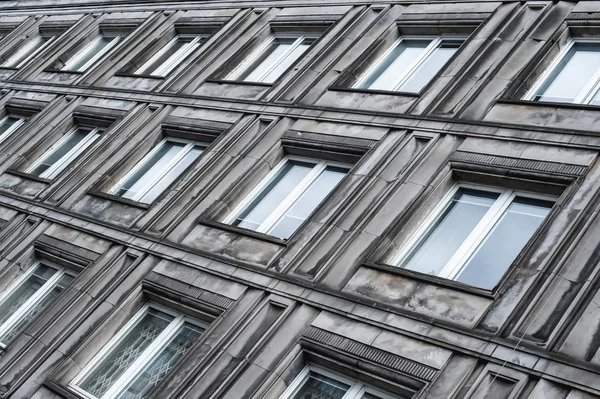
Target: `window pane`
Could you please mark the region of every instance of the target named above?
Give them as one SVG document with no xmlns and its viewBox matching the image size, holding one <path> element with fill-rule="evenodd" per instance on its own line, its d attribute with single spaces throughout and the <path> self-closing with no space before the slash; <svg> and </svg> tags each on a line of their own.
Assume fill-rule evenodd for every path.
<svg viewBox="0 0 600 399">
<path fill-rule="evenodd" d="M 310 215 L 345 175 L 347 173 L 347 169 L 331 166 L 326 168 L 301 196 L 295 202 L 269 232 L 269 234 L 282 238 L 288 238 Z"/>
<path fill-rule="evenodd" d="M 74 278 L 68 275 L 64 275 L 53 288 L 49 291 L 38 301 L 30 308 L 27 311 L 19 321 L 4 335 L 0 339 L 1 342 L 8 343 L 24 330 L 24 328 L 42 312 L 72 281 Z"/>
<path fill-rule="evenodd" d="M 447 263 L 487 212 L 498 197 L 499 193 L 494 193 L 472 189 L 460 188 L 437 220 L 422 239 L 403 264 L 405 268 L 431 274 L 438 275 Z"/>
<path fill-rule="evenodd" d="M 200 146 L 195 146 L 159 180 L 152 187 L 140 200 L 140 202 L 149 203 L 153 201 L 172 183 L 184 172 L 186 168 L 200 156 L 204 148 Z"/>
<path fill-rule="evenodd" d="M 93 140 L 86 143 L 83 141 L 90 138 L 86 137 L 92 132 L 89 129 L 77 128 L 66 140 L 59 144 L 56 144 L 56 148 L 49 150 L 49 152 L 43 155 L 43 158 L 37 166 L 27 172 L 42 177 L 51 178 L 54 176 L 67 165 L 67 161 L 82 152 Z M 54 166 L 57 168 L 54 172 L 49 171 L 49 169 Z M 97 133 L 93 134 L 97 137 Z"/>
<path fill-rule="evenodd" d="M 311 45 L 314 40 L 312 39 L 309 40 L 305 39 L 303 43 L 299 45 L 277 64 L 277 65 L 268 75 L 264 77 L 261 81 L 265 83 L 272 83 L 278 79 L 286 70 L 292 66 Z"/>
<path fill-rule="evenodd" d="M 406 40 L 402 40 L 380 64 L 375 69 L 369 76 L 359 87 L 363 89 L 382 90 L 394 90 L 394 85 L 402 75 L 406 73 L 409 68 L 423 52 L 427 46 L 431 43 L 431 40 L 417 40 L 410 39 Z"/>
<path fill-rule="evenodd" d="M 15 51 L 15 53 L 2 65 L 8 67 L 18 67 L 20 63 L 26 59 L 40 49 L 48 39 L 44 37 L 35 37 L 28 41 L 23 43 L 23 45 Z"/>
<path fill-rule="evenodd" d="M 451 41 L 445 41 L 435 50 L 399 89 L 399 91 L 412 92 L 419 92 L 444 66 L 461 45 L 462 41 L 455 40 Z"/>
<path fill-rule="evenodd" d="M 141 372 L 118 397 L 120 399 L 143 399 L 150 390 L 164 379 L 165 376 L 169 373 L 176 363 L 191 347 L 199 338 L 204 330 L 199 327 L 189 323 L 185 323 L 181 329 L 170 343 L 164 349 L 159 352 Z"/>
<path fill-rule="evenodd" d="M 13 125 L 19 121 L 20 121 L 20 118 L 15 117 L 11 116 L 7 116 L 0 125 L 0 142 L 6 139 L 8 132 L 13 126 Z"/>
<path fill-rule="evenodd" d="M 138 74 L 147 74 L 161 76 L 165 76 L 180 63 L 194 50 L 200 46 L 200 42 L 196 42 L 192 46 L 191 42 L 196 39 L 196 37 L 190 36 L 178 36 L 175 41 L 167 44 L 152 57 L 152 62 L 144 66 L 135 72 Z"/>
<path fill-rule="evenodd" d="M 478 250 L 472 257 L 458 277 L 458 281 L 475 286 L 490 289 L 494 287 L 547 216 L 553 206 L 553 202 L 521 197 L 517 197 L 511 204 L 494 227 Z"/>
<path fill-rule="evenodd" d="M 139 321 L 120 341 L 111 351 L 79 385 L 85 391 L 99 398 L 107 391 L 129 366 L 131 366 L 144 350 L 160 335 L 173 319 L 174 317 L 158 310 L 151 308 L 148 311 Z"/>
<path fill-rule="evenodd" d="M 99 53 L 116 38 L 112 37 L 107 37 L 101 36 L 98 40 L 94 41 L 87 45 L 82 52 L 75 54 L 73 58 L 69 60 L 66 64 L 69 65 L 68 70 L 77 71 L 83 66 L 91 59 Z M 72 60 L 75 63 L 71 64 Z"/>
<path fill-rule="evenodd" d="M 276 80 L 278 76 L 275 71 L 270 72 L 264 79 L 260 78 L 268 71 L 266 70 L 273 66 L 275 61 L 284 55 L 290 49 L 297 38 L 286 38 L 276 37 L 273 41 L 261 54 L 256 61 L 252 63 L 240 77 L 243 81 L 258 82 L 264 82 L 271 83 Z M 287 63 L 288 67 L 307 49 L 305 47 L 304 49 L 292 56 L 291 54 L 282 61 L 283 63 Z M 287 67 L 281 70 L 278 66 L 274 69 L 280 70 L 281 74 Z"/>
<path fill-rule="evenodd" d="M 269 183 L 261 193 L 236 219 L 232 224 L 235 226 L 256 230 L 260 225 L 290 193 L 306 175 L 310 172 L 314 165 L 306 162 L 293 161 L 289 161 L 280 171 L 276 177 Z"/>
<path fill-rule="evenodd" d="M 534 100 L 550 102 L 573 102 L 600 67 L 600 45 L 592 43 L 576 43 L 561 61 L 539 90 Z"/>
<path fill-rule="evenodd" d="M 341 399 L 351 386 L 340 382 L 312 371 L 311 371 L 305 381 L 297 392 L 293 395 L 291 399 Z"/>
</svg>

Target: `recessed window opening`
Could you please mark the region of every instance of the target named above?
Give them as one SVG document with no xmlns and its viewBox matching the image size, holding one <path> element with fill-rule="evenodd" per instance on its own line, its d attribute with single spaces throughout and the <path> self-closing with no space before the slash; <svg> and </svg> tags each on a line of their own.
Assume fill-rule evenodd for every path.
<svg viewBox="0 0 600 399">
<path fill-rule="evenodd" d="M 164 77 L 184 61 L 189 56 L 202 45 L 202 43 L 206 40 L 206 36 L 192 35 L 187 35 L 179 34 L 170 41 L 139 68 L 134 71 L 134 74 L 143 74 Z"/>
<path fill-rule="evenodd" d="M 4 142 L 10 135 L 25 123 L 25 119 L 21 117 L 9 114 L 0 119 L 0 143 Z"/>
<path fill-rule="evenodd" d="M 94 39 L 70 58 L 61 69 L 65 71 L 83 72 L 86 70 L 107 53 L 111 49 L 116 46 L 121 39 L 119 36 L 106 36 L 100 35 Z"/>
<path fill-rule="evenodd" d="M 27 40 L 23 41 L 20 47 L 2 64 L 2 67 L 20 68 L 46 48 L 54 41 L 55 37 L 36 36 Z"/>
</svg>

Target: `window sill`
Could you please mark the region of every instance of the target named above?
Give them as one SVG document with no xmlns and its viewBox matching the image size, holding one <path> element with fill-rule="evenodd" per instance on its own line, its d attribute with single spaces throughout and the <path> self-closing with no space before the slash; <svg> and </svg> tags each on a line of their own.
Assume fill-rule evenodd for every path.
<svg viewBox="0 0 600 399">
<path fill-rule="evenodd" d="M 531 106 L 545 108 L 564 108 L 580 110 L 582 109 L 596 111 L 600 111 L 600 105 L 578 104 L 573 103 L 555 102 L 545 102 L 541 101 L 525 100 L 505 98 L 497 100 L 497 103 L 502 104 L 518 105 Z"/>
<path fill-rule="evenodd" d="M 146 210 L 150 208 L 152 204 L 148 204 L 124 198 L 110 194 L 101 191 L 93 190 L 89 190 L 87 194 L 109 200 L 121 203 L 127 205 Z"/>
<path fill-rule="evenodd" d="M 124 77 L 137 78 L 154 79 L 158 81 L 164 80 L 168 75 L 166 76 L 161 76 L 146 74 L 137 74 L 122 72 L 118 72 L 113 75 L 116 77 Z"/>
<path fill-rule="evenodd" d="M 31 174 L 21 171 L 14 169 L 6 169 L 5 173 L 16 176 L 21 177 L 38 182 L 48 184 L 52 184 L 54 180 L 50 179 L 44 178 Z"/>
<path fill-rule="evenodd" d="M 412 97 L 416 98 L 420 97 L 420 92 L 417 93 L 413 92 L 394 91 L 382 90 L 361 89 L 336 86 L 329 86 L 328 90 L 333 91 L 349 92 L 353 93 L 370 94 L 375 94 L 396 96 L 405 97 Z"/>
<path fill-rule="evenodd" d="M 0 70 L 15 71 L 19 70 L 19 68 L 13 67 L 0 66 Z"/>
<path fill-rule="evenodd" d="M 246 81 L 240 80 L 234 80 L 214 79 L 210 79 L 210 78 L 204 81 L 207 83 L 224 84 L 233 84 L 251 86 L 256 86 L 269 87 L 273 86 L 277 84 L 277 81 L 273 83 L 255 82 Z"/>
<path fill-rule="evenodd" d="M 497 287 L 501 285 L 502 281 L 500 281 L 492 291 L 485 289 L 467 285 L 459 282 L 428 274 L 410 270 L 399 267 L 377 262 L 366 262 L 362 266 L 370 268 L 377 269 L 385 272 L 403 277 L 411 278 L 426 283 L 454 290 L 459 291 L 493 300 L 496 298 Z"/>
<path fill-rule="evenodd" d="M 288 240 L 281 239 L 267 234 L 257 232 L 246 228 L 242 228 L 219 222 L 203 219 L 201 219 L 197 222 L 202 225 L 219 229 L 247 236 L 271 243 L 283 246 L 287 246 Z"/>
<path fill-rule="evenodd" d="M 64 70 L 60 69 L 46 68 L 48 69 L 44 69 L 43 72 L 56 73 L 63 73 L 77 75 L 81 75 L 85 73 L 85 71 L 78 71 Z"/>
</svg>

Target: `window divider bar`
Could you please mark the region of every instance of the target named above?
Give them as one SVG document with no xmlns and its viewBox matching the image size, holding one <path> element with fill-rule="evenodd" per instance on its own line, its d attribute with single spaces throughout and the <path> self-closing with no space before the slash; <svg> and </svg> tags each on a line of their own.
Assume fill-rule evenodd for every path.
<svg viewBox="0 0 600 399">
<path fill-rule="evenodd" d="M 403 84 L 411 78 L 414 73 L 431 55 L 439 46 L 443 40 L 439 37 L 432 40 L 429 44 L 413 62 L 405 72 L 406 73 L 401 74 L 393 86 L 393 91 L 397 91 Z"/>
<path fill-rule="evenodd" d="M 226 78 L 228 80 L 237 80 L 242 73 L 254 62 L 258 59 L 258 58 L 268 47 L 275 39 L 275 35 L 270 35 L 260 46 L 238 65 Z"/>
<path fill-rule="evenodd" d="M 381 64 L 394 50 L 401 42 L 405 38 L 400 37 L 379 57 L 374 61 L 372 65 L 368 67 L 368 68 L 359 78 L 354 84 L 351 88 L 359 88 L 374 72 Z"/>
<path fill-rule="evenodd" d="M 278 66 L 294 51 L 302 44 L 305 39 L 305 36 L 299 36 L 286 51 L 282 54 L 270 64 L 260 76 L 257 81 L 261 82 Z"/>
<path fill-rule="evenodd" d="M 9 137 L 19 128 L 25 123 L 25 119 L 21 118 L 19 118 L 13 125 L 8 128 L 5 132 L 0 135 L 0 144 L 2 143 Z M 0 126 L 3 125 L 10 116 L 11 115 L 6 116 L 0 120 Z"/>
<path fill-rule="evenodd" d="M 188 56 L 200 47 L 200 42 L 201 36 L 198 36 L 190 42 L 185 44 L 176 52 L 170 57 L 152 73 L 154 75 L 165 76 L 169 73 L 185 60 Z"/>
<path fill-rule="evenodd" d="M 76 70 L 79 72 L 84 72 L 92 65 L 111 50 L 120 40 L 120 37 L 114 37 L 108 44 L 101 49 L 83 65 Z M 103 36 L 99 36 L 100 39 Z"/>
<path fill-rule="evenodd" d="M 147 72 L 146 70 L 158 59 L 165 53 L 176 43 L 180 36 L 176 36 L 170 40 L 167 44 L 156 53 L 141 66 L 133 72 L 136 74 L 141 74 Z"/>
<path fill-rule="evenodd" d="M 51 179 L 55 177 L 69 164 L 78 156 L 90 145 L 99 137 L 98 128 L 94 129 L 85 135 L 87 136 L 77 144 L 51 166 L 47 170 L 40 174 L 40 177 L 45 178 Z M 74 134 L 76 130 L 70 135 L 71 136 Z M 44 157 L 39 159 L 43 161 Z M 63 143 L 67 141 L 65 140 Z"/>
</svg>

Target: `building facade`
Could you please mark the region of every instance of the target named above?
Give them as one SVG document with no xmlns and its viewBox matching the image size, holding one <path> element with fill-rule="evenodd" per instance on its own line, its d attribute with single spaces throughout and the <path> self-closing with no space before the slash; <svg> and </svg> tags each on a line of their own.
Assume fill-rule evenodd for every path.
<svg viewBox="0 0 600 399">
<path fill-rule="evenodd" d="M 0 398 L 65 399 L 155 398 L 226 399 L 600 399 L 600 93 L 600 1 L 499 1 L 227 0 L 195 1 L 17 0 L 0 2 Z"/>
</svg>

